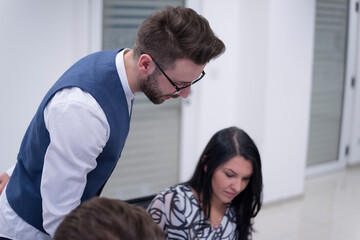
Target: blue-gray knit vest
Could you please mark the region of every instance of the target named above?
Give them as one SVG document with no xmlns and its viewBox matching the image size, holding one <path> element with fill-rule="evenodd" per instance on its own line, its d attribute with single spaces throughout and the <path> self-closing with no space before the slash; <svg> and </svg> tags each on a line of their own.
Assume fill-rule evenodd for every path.
<svg viewBox="0 0 360 240">
<path fill-rule="evenodd" d="M 71 87 L 78 87 L 92 95 L 99 104 L 105 113 L 111 130 L 109 139 L 101 154 L 96 158 L 97 164 L 96 168 L 87 175 L 87 183 L 81 199 L 82 202 L 100 194 L 103 186 L 109 177 L 120 156 L 128 134 L 129 128 L 129 112 L 125 94 L 115 66 L 115 58 L 120 49 L 115 50 L 101 51 L 87 56 L 80 60 L 67 70 L 48 92 L 42 101 L 23 138 L 18 156 L 18 160 L 12 175 L 8 184 L 6 194 L 10 205 L 17 214 L 25 221 L 41 231 L 46 233 L 43 227 L 42 208 L 42 201 L 40 193 L 40 185 L 42 174 L 45 153 L 50 142 L 49 134 L 45 126 L 43 115 L 44 109 L 56 92 L 64 88 Z"/>
</svg>

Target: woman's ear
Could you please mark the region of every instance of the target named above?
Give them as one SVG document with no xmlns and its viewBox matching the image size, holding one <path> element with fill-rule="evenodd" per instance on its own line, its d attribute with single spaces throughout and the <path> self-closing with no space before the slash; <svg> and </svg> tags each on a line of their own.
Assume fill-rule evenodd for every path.
<svg viewBox="0 0 360 240">
<path fill-rule="evenodd" d="M 207 165 L 204 165 L 204 172 L 207 173 Z"/>
<path fill-rule="evenodd" d="M 153 73 L 156 67 L 156 66 L 149 54 L 143 54 L 139 57 L 138 64 L 138 69 L 141 74 L 149 75 Z"/>
</svg>

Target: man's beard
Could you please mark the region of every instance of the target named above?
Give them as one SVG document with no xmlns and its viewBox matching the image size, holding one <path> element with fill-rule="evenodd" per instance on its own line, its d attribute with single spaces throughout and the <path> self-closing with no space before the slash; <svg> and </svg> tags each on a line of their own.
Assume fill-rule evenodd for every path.
<svg viewBox="0 0 360 240">
<path fill-rule="evenodd" d="M 144 93 L 151 102 L 155 104 L 160 104 L 164 102 L 166 100 L 162 97 L 167 96 L 171 98 L 177 98 L 178 96 L 179 95 L 173 96 L 175 95 L 163 95 L 163 94 L 158 88 L 158 82 L 155 78 L 155 74 L 150 74 L 147 79 L 142 80 L 140 86 L 140 91 Z"/>
</svg>

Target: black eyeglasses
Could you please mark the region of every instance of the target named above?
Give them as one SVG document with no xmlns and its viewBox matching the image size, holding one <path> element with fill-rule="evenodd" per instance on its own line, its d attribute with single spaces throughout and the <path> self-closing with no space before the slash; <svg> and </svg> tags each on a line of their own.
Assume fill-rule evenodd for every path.
<svg viewBox="0 0 360 240">
<path fill-rule="evenodd" d="M 176 90 L 176 92 L 172 95 L 176 95 L 179 94 L 180 91 L 189 87 L 199 81 L 204 77 L 205 73 L 203 70 L 201 74 L 197 79 L 194 80 L 190 83 L 182 87 L 178 87 L 166 74 L 162 69 L 154 58 L 149 55 L 151 57 L 155 64 L 166 78 Z"/>
</svg>

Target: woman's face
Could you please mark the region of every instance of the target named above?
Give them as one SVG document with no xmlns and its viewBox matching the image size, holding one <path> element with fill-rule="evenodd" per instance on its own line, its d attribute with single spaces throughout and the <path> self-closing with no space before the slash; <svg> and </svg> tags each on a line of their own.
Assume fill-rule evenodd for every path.
<svg viewBox="0 0 360 240">
<path fill-rule="evenodd" d="M 234 198 L 246 188 L 250 180 L 253 170 L 252 162 L 246 159 L 241 156 L 235 156 L 224 163 L 217 168 L 214 172 L 212 179 L 212 191 L 213 189 L 212 202 L 215 203 L 227 203 L 231 202 Z"/>
</svg>

